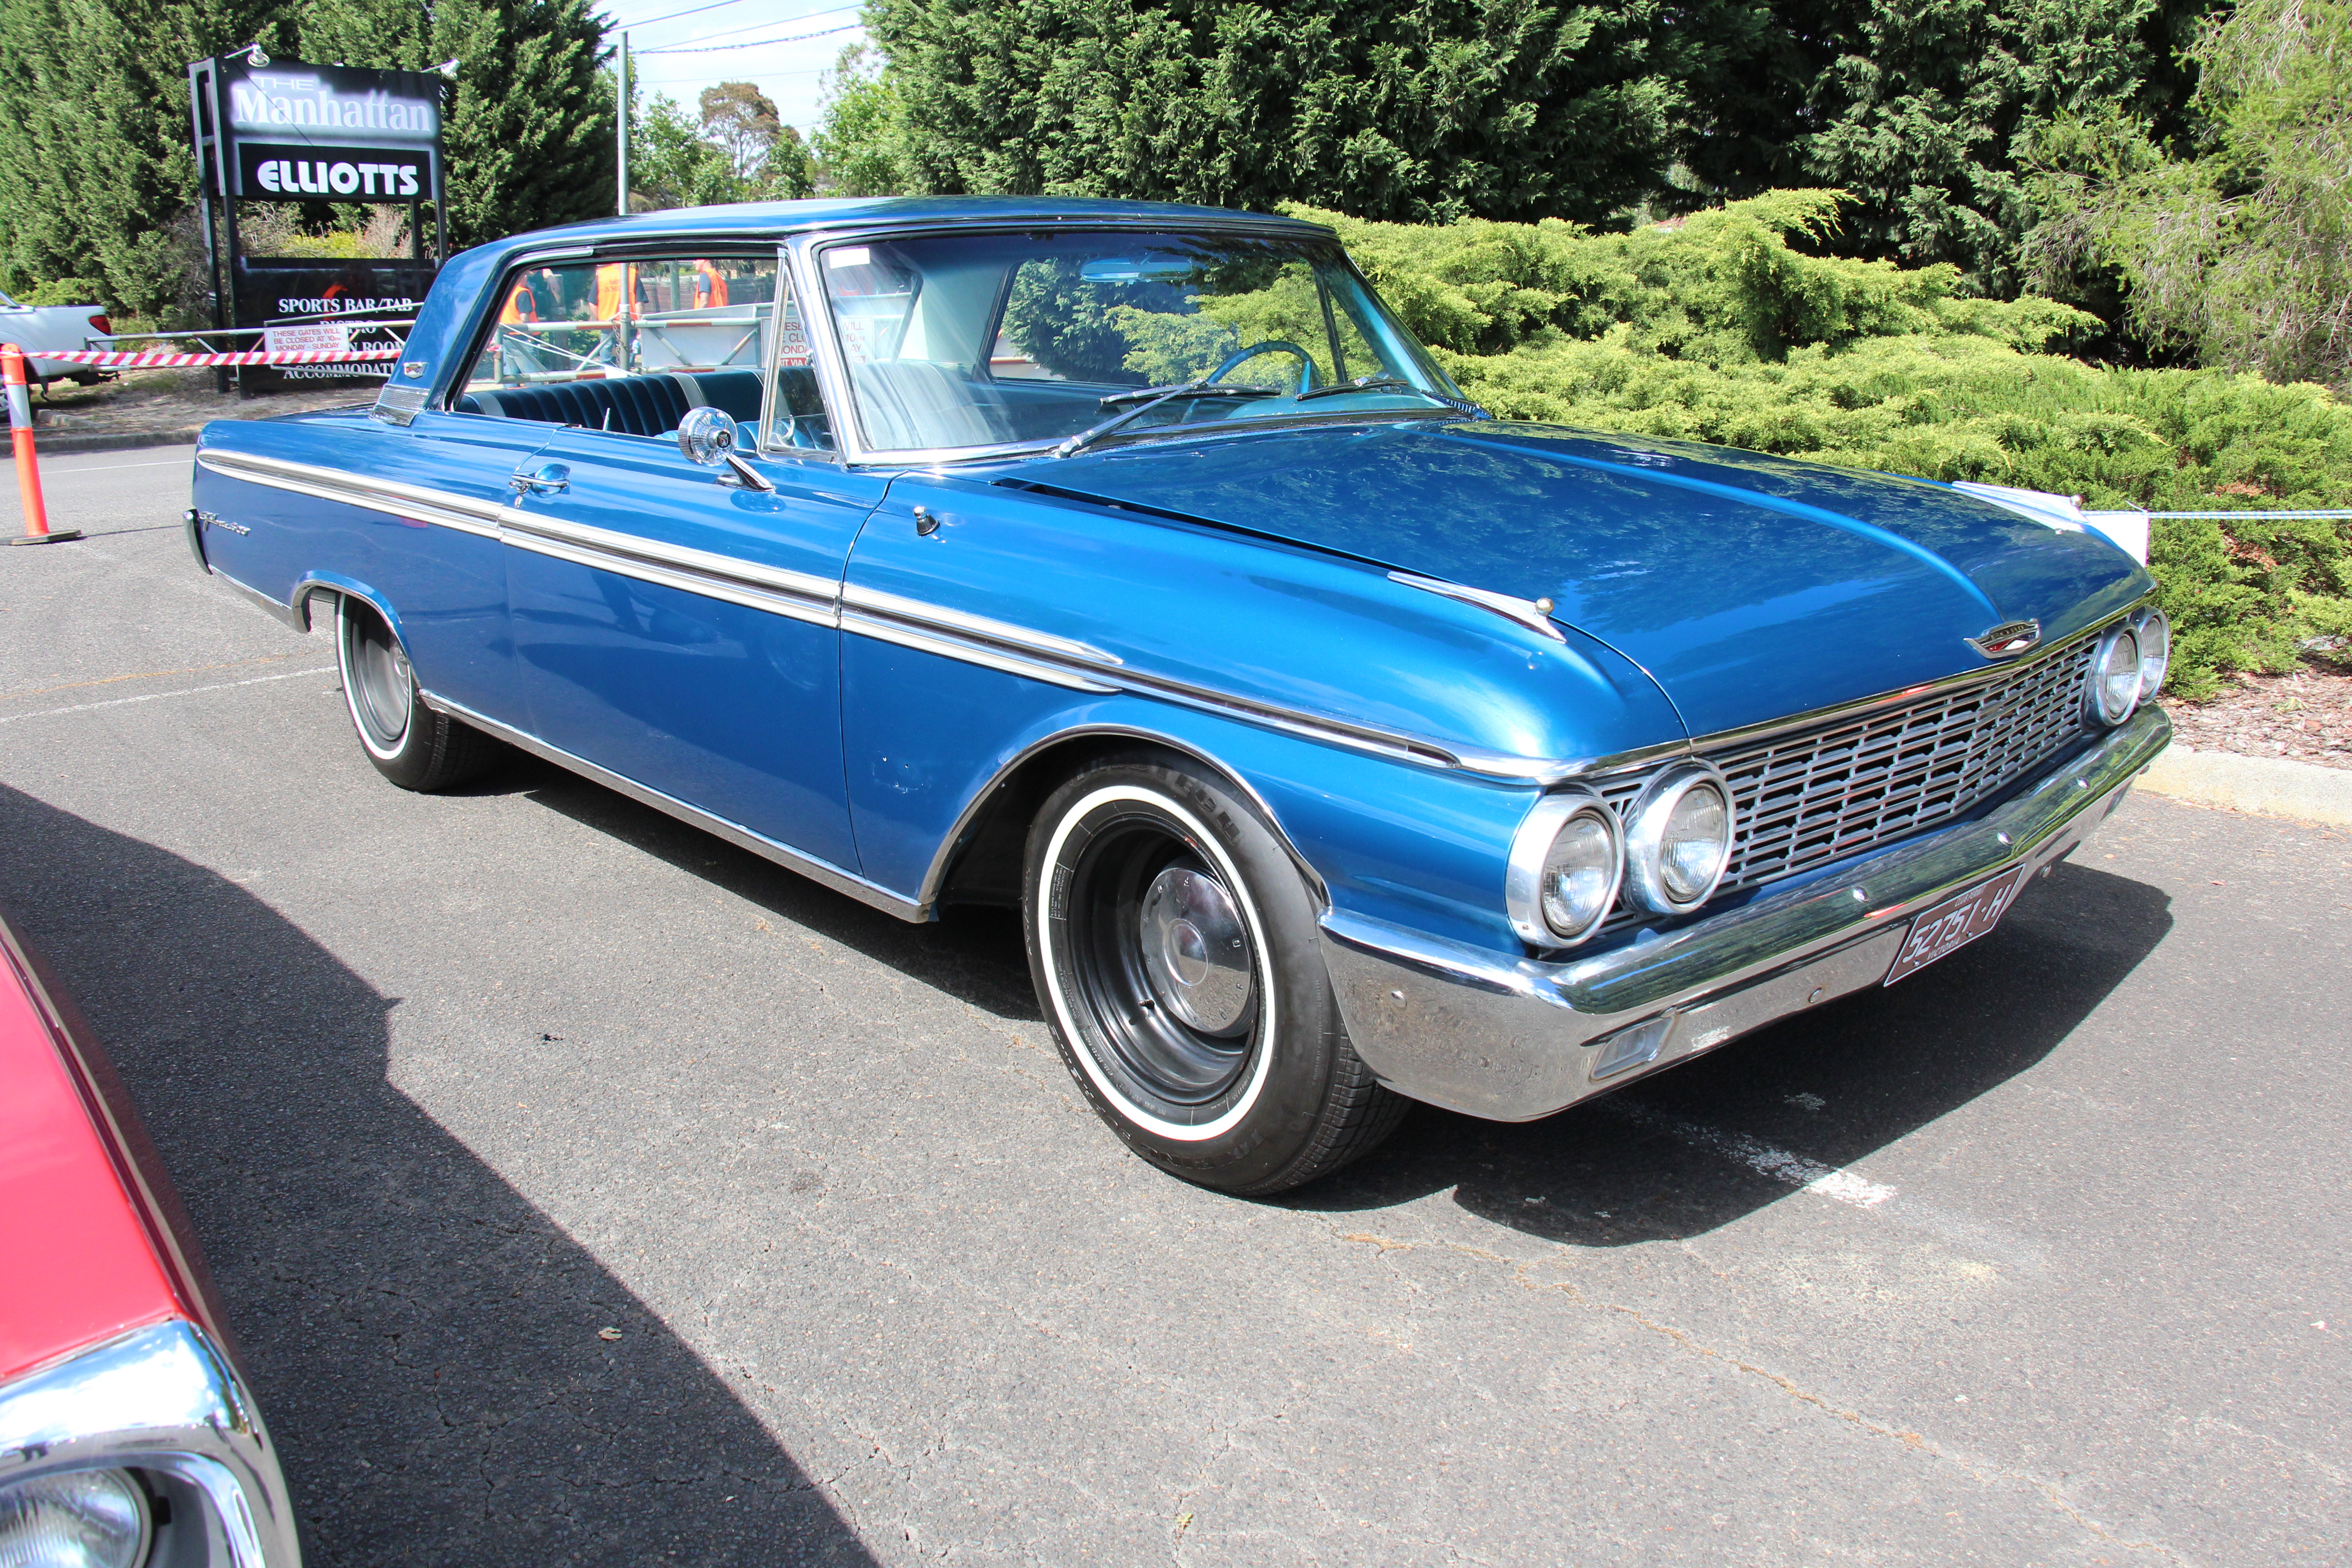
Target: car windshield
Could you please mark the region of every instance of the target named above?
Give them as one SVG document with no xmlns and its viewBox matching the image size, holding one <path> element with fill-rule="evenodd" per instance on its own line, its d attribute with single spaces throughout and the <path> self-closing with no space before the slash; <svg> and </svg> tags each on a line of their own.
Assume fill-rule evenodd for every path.
<svg viewBox="0 0 2352 1568">
<path fill-rule="evenodd" d="M 1335 241 L 1320 238 L 1210 232 L 1039 232 L 956 234 L 832 246 L 817 251 L 818 270 L 849 371 L 866 447 L 877 451 L 938 451 L 1098 438 L 1102 436 L 1161 432 L 1173 426 L 1397 411 L 1440 412 L 1459 405 L 1460 395 L 1349 266 Z"/>
</svg>

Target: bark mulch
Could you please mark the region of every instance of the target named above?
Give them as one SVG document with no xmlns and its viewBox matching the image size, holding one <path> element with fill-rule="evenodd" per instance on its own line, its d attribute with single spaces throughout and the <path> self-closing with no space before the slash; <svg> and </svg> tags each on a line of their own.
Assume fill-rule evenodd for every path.
<svg viewBox="0 0 2352 1568">
<path fill-rule="evenodd" d="M 2212 700 L 2196 703 L 2164 698 L 2161 704 L 2172 717 L 2177 740 L 2195 748 L 2256 756 L 2284 757 L 2352 771 L 2352 662 L 2338 664 L 2315 656 L 2295 670 L 2284 675 L 2242 674 L 2226 678 L 2223 690 Z M 2352 648 L 2336 656 L 2352 661 Z"/>
</svg>

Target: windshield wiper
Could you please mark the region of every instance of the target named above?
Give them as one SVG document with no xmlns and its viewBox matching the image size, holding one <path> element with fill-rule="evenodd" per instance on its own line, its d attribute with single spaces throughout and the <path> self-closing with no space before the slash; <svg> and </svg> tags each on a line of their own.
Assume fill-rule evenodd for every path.
<svg viewBox="0 0 2352 1568">
<path fill-rule="evenodd" d="M 1395 377 L 1382 376 L 1366 376 L 1351 382 L 1339 383 L 1298 393 L 1292 399 L 1295 404 L 1341 394 L 1398 391 L 1417 395 L 1461 411 L 1475 417 L 1491 417 L 1484 408 L 1467 399 L 1453 397 Z"/>
<path fill-rule="evenodd" d="M 1108 395 L 1099 401 L 1103 406 L 1144 399 L 1116 415 L 1060 442 L 1053 450 L 1056 458 L 1067 458 L 1166 402 L 1181 397 L 1223 397 L 1254 398 L 1280 395 L 1273 389 L 1239 385 L 1222 385 L 1199 381 L 1169 386 L 1140 389 L 1130 393 Z"/>
<path fill-rule="evenodd" d="M 1303 402 L 1328 396 L 1357 393 L 1400 391 L 1421 393 L 1423 389 L 1400 378 L 1384 376 L 1366 376 L 1349 382 L 1342 382 L 1297 393 L 1294 398 L 1294 402 Z"/>
</svg>

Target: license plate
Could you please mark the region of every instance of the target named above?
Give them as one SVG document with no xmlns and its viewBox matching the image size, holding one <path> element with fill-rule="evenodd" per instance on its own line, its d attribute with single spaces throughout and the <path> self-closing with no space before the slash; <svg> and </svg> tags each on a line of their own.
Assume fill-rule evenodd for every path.
<svg viewBox="0 0 2352 1568">
<path fill-rule="evenodd" d="M 1890 985 L 1993 930 L 2022 879 L 2023 868 L 2018 868 L 1942 902 L 1920 916 L 1882 984 Z"/>
</svg>

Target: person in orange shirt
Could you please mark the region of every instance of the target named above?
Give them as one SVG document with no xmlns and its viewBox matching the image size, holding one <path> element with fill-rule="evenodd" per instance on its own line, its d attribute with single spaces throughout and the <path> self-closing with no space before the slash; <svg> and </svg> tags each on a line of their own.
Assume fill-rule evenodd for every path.
<svg viewBox="0 0 2352 1568">
<path fill-rule="evenodd" d="M 613 363 L 616 369 L 626 374 L 629 358 L 624 334 L 618 324 L 625 304 L 635 313 L 638 283 L 637 268 L 630 264 L 608 264 L 595 268 L 596 292 L 595 322 L 614 328 L 615 349 Z"/>
<path fill-rule="evenodd" d="M 634 306 L 638 279 L 635 267 L 621 264 L 609 264 L 596 268 L 596 320 L 600 322 L 612 322 L 618 319 L 625 298 Z"/>
<path fill-rule="evenodd" d="M 725 307 L 730 301 L 726 279 L 709 259 L 697 259 L 691 264 L 698 277 L 695 289 L 698 307 Z"/>
<path fill-rule="evenodd" d="M 541 321 L 535 294 L 528 279 L 519 279 L 511 289 L 499 320 L 501 325 L 520 325 Z"/>
</svg>

